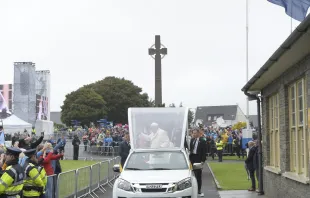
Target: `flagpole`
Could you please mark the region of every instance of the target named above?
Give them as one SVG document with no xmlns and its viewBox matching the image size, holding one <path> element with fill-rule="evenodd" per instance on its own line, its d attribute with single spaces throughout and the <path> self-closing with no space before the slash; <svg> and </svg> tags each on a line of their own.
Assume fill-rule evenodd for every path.
<svg viewBox="0 0 310 198">
<path fill-rule="evenodd" d="M 248 0 L 246 0 L 246 83 L 247 83 L 249 79 L 248 78 L 249 68 L 248 64 L 249 65 L 248 51 L 249 41 L 248 42 L 249 38 L 249 4 Z M 249 129 L 249 100 L 247 96 L 246 100 L 247 104 L 246 108 L 247 124 L 247 129 Z"/>
<path fill-rule="evenodd" d="M 293 30 L 293 18 L 291 17 L 290 16 L 291 20 L 291 34 Z"/>
</svg>

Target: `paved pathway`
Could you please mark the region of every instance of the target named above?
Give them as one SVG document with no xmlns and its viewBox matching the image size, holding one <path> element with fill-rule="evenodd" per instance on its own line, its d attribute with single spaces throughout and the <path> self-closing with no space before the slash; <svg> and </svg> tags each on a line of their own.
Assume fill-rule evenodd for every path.
<svg viewBox="0 0 310 198">
<path fill-rule="evenodd" d="M 220 198 L 219 194 L 217 190 L 216 185 L 214 181 L 210 170 L 206 164 L 205 163 L 202 175 L 202 189 L 204 193 L 205 197 L 210 198 Z"/>
<path fill-rule="evenodd" d="M 229 191 L 219 191 L 220 197 L 223 198 L 268 198 L 265 196 L 258 196 L 257 193 L 253 192 L 249 192 L 245 190 L 231 190 Z"/>
</svg>

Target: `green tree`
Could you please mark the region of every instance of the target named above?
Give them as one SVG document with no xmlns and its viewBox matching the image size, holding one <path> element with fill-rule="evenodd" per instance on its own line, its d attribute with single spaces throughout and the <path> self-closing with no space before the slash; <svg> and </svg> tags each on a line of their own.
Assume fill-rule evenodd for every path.
<svg viewBox="0 0 310 198">
<path fill-rule="evenodd" d="M 233 131 L 234 130 L 237 130 L 235 129 L 239 130 L 245 128 L 247 126 L 246 122 L 239 122 L 235 124 L 232 126 Z"/>
<path fill-rule="evenodd" d="M 85 88 L 92 88 L 96 93 L 100 94 L 106 103 L 107 111 L 107 116 L 108 120 L 113 121 L 117 123 L 128 123 L 128 107 L 149 107 L 153 105 L 152 100 L 149 99 L 148 94 L 142 92 L 142 88 L 135 85 L 130 81 L 123 78 L 111 77 L 111 76 L 103 79 L 92 84 L 85 86 Z"/>
<path fill-rule="evenodd" d="M 102 118 L 106 115 L 106 103 L 103 99 L 102 96 L 97 93 L 92 89 L 85 88 L 81 88 L 75 91 L 74 91 L 69 94 L 67 94 L 63 106 L 61 106 L 62 111 L 61 112 L 61 118 L 62 122 L 69 126 L 71 125 L 71 120 L 76 120 L 80 121 L 82 126 L 84 125 L 88 125 L 92 122 L 96 122 L 98 120 Z"/>
<path fill-rule="evenodd" d="M 188 127 L 190 127 L 190 124 L 193 122 L 194 118 L 194 114 L 190 109 L 188 112 Z"/>
</svg>

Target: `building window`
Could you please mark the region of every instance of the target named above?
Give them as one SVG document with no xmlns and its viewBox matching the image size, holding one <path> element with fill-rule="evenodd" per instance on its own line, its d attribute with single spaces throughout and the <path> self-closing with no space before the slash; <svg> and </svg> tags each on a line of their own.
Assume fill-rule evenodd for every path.
<svg viewBox="0 0 310 198">
<path fill-rule="evenodd" d="M 280 95 L 276 94 L 272 96 L 268 99 L 269 105 L 269 134 L 270 140 L 269 144 L 270 150 L 270 163 L 269 165 L 274 167 L 276 168 L 280 168 L 280 149 L 279 120 L 279 96 Z"/>
<path fill-rule="evenodd" d="M 12 90 L 12 84 L 9 84 L 9 89 Z"/>
<path fill-rule="evenodd" d="M 208 116 L 208 121 L 211 121 L 211 116 Z"/>
<path fill-rule="evenodd" d="M 308 176 L 307 169 L 308 156 L 306 152 L 307 150 L 306 137 L 306 107 L 305 103 L 306 99 L 305 89 L 305 85 L 304 78 L 292 84 L 289 88 L 289 115 L 290 137 L 291 154 L 290 157 L 290 167 L 292 172 L 303 175 Z"/>
<path fill-rule="evenodd" d="M 0 90 L 3 90 L 3 85 L 0 85 Z"/>
<path fill-rule="evenodd" d="M 214 121 L 216 121 L 217 117 L 218 116 L 214 116 Z"/>
</svg>

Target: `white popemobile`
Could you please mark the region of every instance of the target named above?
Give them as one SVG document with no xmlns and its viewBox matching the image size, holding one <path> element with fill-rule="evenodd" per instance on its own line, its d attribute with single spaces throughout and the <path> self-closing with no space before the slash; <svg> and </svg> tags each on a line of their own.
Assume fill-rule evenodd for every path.
<svg viewBox="0 0 310 198">
<path fill-rule="evenodd" d="M 112 168 L 116 172 L 120 172 L 119 176 L 116 180 L 113 187 L 113 198 L 150 198 L 154 197 L 159 198 L 197 198 L 197 181 L 191 168 L 197 169 L 201 168 L 201 164 L 194 164 L 192 167 L 189 159 L 187 150 L 183 147 L 187 129 L 187 122 L 188 108 L 131 108 L 128 110 L 129 130 L 131 142 L 131 150 L 127 159 L 123 167 L 116 165 Z"/>
</svg>

